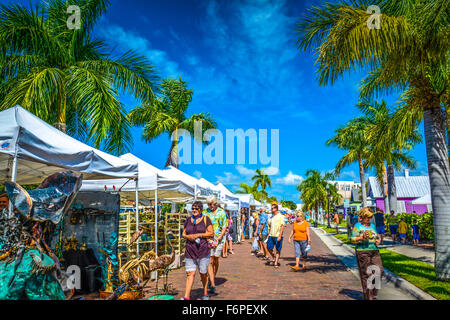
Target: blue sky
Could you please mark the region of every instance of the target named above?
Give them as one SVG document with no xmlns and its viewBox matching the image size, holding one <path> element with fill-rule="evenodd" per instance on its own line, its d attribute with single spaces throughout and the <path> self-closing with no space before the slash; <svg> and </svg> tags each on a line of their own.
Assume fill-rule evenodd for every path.
<svg viewBox="0 0 450 320">
<path fill-rule="evenodd" d="M 110 8 L 95 30 L 95 36 L 105 39 L 114 47 L 117 54 L 132 49 L 148 57 L 155 66 L 162 78 L 181 76 L 195 93 L 187 114 L 209 112 L 217 122 L 220 130 L 231 129 L 279 129 L 279 170 L 271 170 L 272 188 L 268 191 L 279 198 L 299 202 L 296 186 L 310 167 L 324 172 L 332 170 L 344 152 L 325 145 L 325 141 L 331 137 L 335 129 L 358 114 L 356 107 L 358 82 L 365 74 L 360 72 L 347 75 L 333 86 L 318 87 L 315 72 L 315 57 L 312 53 L 299 52 L 296 47 L 295 24 L 306 9 L 321 1 L 267 0 L 172 0 L 126 1 L 112 0 Z M 214 183 L 221 181 L 234 192 L 241 182 L 249 182 L 254 170 L 262 165 L 204 165 L 184 164 L 179 168 L 192 175 L 204 178 Z M 169 136 L 165 134 L 148 145 L 141 140 L 141 129 L 136 127 L 133 131 L 134 147 L 131 153 L 158 167 L 163 168 L 170 146 Z M 426 174 L 426 161 L 425 146 L 421 144 L 411 153 L 419 163 L 419 168 L 411 174 Z M 354 164 L 343 171 L 340 180 L 359 181 L 358 167 Z M 137 104 L 132 98 L 123 95 L 121 99 L 129 110 Z M 391 96 L 386 98 L 392 105 L 397 97 Z"/>
</svg>

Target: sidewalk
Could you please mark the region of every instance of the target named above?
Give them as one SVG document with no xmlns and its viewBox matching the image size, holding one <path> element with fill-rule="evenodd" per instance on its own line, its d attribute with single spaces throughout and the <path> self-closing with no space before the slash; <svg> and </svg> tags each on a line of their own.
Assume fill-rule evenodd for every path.
<svg viewBox="0 0 450 320">
<path fill-rule="evenodd" d="M 433 299 L 434 298 L 409 283 L 405 280 L 396 276 L 385 269 L 385 275 L 382 279 L 382 288 L 379 292 L 378 297 L 379 300 L 406 300 Z M 356 278 L 360 279 L 355 255 L 353 249 L 321 229 L 311 228 L 338 258 L 346 265 Z"/>
<path fill-rule="evenodd" d="M 395 245 L 390 236 L 385 236 L 383 240 L 383 245 L 379 245 L 378 247 L 387 249 L 397 253 L 402 254 L 406 256 L 429 264 L 434 266 L 434 261 L 435 257 L 434 246 L 423 244 L 421 245 L 419 242 L 419 246 L 414 246 L 411 244 L 401 244 L 398 240 L 398 236 Z M 347 228 L 339 226 L 339 233 L 347 233 Z"/>
<path fill-rule="evenodd" d="M 353 250 L 349 249 L 344 243 L 340 242 L 330 234 L 325 233 L 325 231 L 314 228 L 310 228 L 347 267 L 360 282 L 359 273 L 356 258 Z M 378 300 L 416 300 L 413 296 L 409 295 L 398 289 L 390 282 L 384 277 L 382 279 L 382 287 L 378 294 Z"/>
<path fill-rule="evenodd" d="M 402 245 L 398 241 L 394 244 L 390 237 L 384 237 L 384 245 L 379 245 L 380 248 L 384 248 L 392 251 L 424 262 L 434 266 L 434 262 L 435 256 L 434 247 L 424 246 L 415 246 L 408 244 Z"/>
</svg>

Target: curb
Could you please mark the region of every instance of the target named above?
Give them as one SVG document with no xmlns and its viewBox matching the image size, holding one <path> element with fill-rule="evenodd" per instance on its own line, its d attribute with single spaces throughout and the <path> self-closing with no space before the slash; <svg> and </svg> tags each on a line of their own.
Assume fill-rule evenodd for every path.
<svg viewBox="0 0 450 320">
<path fill-rule="evenodd" d="M 412 284 L 389 270 L 383 266 L 384 276 L 383 276 L 388 282 L 392 282 L 394 286 L 402 291 L 411 295 L 419 300 L 437 300 L 437 299 Z M 347 244 L 332 235 L 327 233 L 321 228 L 311 228 L 317 230 L 321 230 L 322 233 L 328 235 L 332 237 L 339 243 L 349 251 L 353 253 L 354 249 Z"/>
</svg>

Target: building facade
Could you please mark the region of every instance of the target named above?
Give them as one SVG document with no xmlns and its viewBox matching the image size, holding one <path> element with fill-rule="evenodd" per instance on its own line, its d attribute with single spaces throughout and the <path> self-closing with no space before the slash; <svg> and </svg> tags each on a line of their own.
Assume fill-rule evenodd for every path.
<svg viewBox="0 0 450 320">
<path fill-rule="evenodd" d="M 419 214 L 427 212 L 431 212 L 431 204 L 428 205 L 424 204 L 415 204 L 410 203 L 414 200 L 430 193 L 430 185 L 428 176 L 409 176 L 408 171 L 405 171 L 405 176 L 395 177 L 395 181 L 397 197 L 397 213 L 403 213 L 401 212 L 411 213 L 415 212 Z M 369 177 L 368 196 L 376 200 L 376 206 L 385 212 L 385 206 L 383 190 L 375 177 Z"/>
</svg>

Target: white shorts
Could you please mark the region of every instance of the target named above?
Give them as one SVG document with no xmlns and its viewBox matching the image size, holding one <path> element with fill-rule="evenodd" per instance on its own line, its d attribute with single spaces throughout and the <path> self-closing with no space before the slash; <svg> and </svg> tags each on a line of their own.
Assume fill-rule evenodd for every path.
<svg viewBox="0 0 450 320">
<path fill-rule="evenodd" d="M 216 248 L 212 249 L 211 250 L 210 256 L 213 257 L 221 257 L 224 244 L 222 241 Z"/>
<path fill-rule="evenodd" d="M 206 274 L 208 270 L 208 267 L 210 262 L 210 258 L 208 255 L 207 257 L 196 259 L 185 258 L 185 266 L 186 272 L 196 271 L 198 267 L 200 273 L 202 274 Z"/>
</svg>

